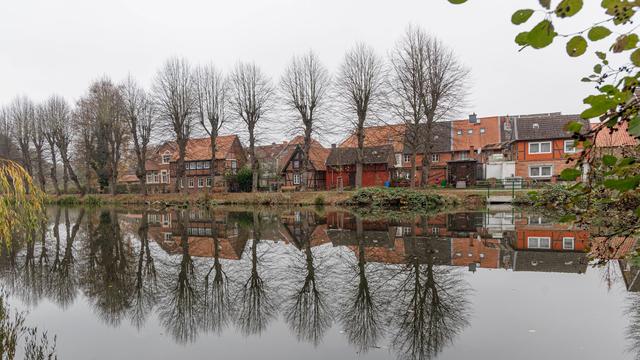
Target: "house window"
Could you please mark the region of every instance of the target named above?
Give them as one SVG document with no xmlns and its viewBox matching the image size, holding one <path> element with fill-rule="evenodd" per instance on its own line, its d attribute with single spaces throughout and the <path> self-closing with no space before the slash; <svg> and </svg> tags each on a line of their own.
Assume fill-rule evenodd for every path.
<svg viewBox="0 0 640 360">
<path fill-rule="evenodd" d="M 484 129 L 486 128 L 480 128 L 480 133 L 483 134 L 484 134 L 486 130 Z"/>
<path fill-rule="evenodd" d="M 166 170 L 162 170 L 161 173 L 161 182 L 164 183 L 169 184 L 169 176 Z"/>
<path fill-rule="evenodd" d="M 468 155 L 470 155 L 466 152 L 462 152 L 461 154 L 460 152 L 460 160 L 466 160 L 468 159 Z"/>
<path fill-rule="evenodd" d="M 233 173 L 235 174 L 237 170 L 237 160 L 232 160 L 230 161 L 232 172 Z"/>
<path fill-rule="evenodd" d="M 166 153 L 162 155 L 162 159 L 161 160 L 162 164 L 169 164 L 171 159 L 171 155 L 167 153 Z"/>
<path fill-rule="evenodd" d="M 210 169 L 210 167 L 211 163 L 208 161 L 207 161 L 203 163 L 203 168 L 206 169 Z"/>
<path fill-rule="evenodd" d="M 551 153 L 551 142 L 531 142 L 527 145 L 529 145 L 529 153 L 532 154 L 544 154 Z"/>
<path fill-rule="evenodd" d="M 462 135 L 462 130 L 458 130 L 457 133 L 457 135 Z"/>
<path fill-rule="evenodd" d="M 431 161 L 434 162 L 438 162 L 440 161 L 439 154 L 432 154 L 431 157 Z"/>
<path fill-rule="evenodd" d="M 472 129 L 468 129 L 467 133 L 470 135 L 473 134 L 473 130 Z"/>
<path fill-rule="evenodd" d="M 437 227 L 433 227 L 432 230 L 432 234 L 434 235 L 438 235 L 439 233 L 439 228 Z"/>
<path fill-rule="evenodd" d="M 529 169 L 529 176 L 533 178 L 546 178 L 551 177 L 552 173 L 552 166 L 550 165 L 543 165 L 539 166 L 531 166 Z"/>
<path fill-rule="evenodd" d="M 528 237 L 528 248 L 531 249 L 550 249 L 550 245 L 551 241 L 550 237 Z"/>
<path fill-rule="evenodd" d="M 574 238 L 572 237 L 563 237 L 563 249 L 566 250 L 574 250 Z"/>
<path fill-rule="evenodd" d="M 188 186 L 189 188 L 193 188 L 194 186 L 194 179 L 193 177 L 189 177 L 188 180 Z"/>
<path fill-rule="evenodd" d="M 203 188 L 204 187 L 205 179 L 204 177 L 199 177 L 198 180 L 198 186 L 199 188 Z"/>
<path fill-rule="evenodd" d="M 190 163 L 190 167 L 192 170 L 196 170 L 197 168 L 197 162 L 192 162 Z"/>
<path fill-rule="evenodd" d="M 397 167 L 401 167 L 402 165 L 402 154 L 398 153 L 396 154 L 395 155 L 395 166 Z"/>
<path fill-rule="evenodd" d="M 411 154 L 404 154 L 404 162 L 410 162 L 411 160 Z"/>
<path fill-rule="evenodd" d="M 180 188 L 184 188 L 183 179 L 181 178 L 180 177 L 179 182 Z"/>
<path fill-rule="evenodd" d="M 197 162 L 196 164 L 196 168 L 199 170 L 203 169 L 203 165 L 204 166 L 202 162 Z"/>
<path fill-rule="evenodd" d="M 170 241 L 172 236 L 172 233 L 163 233 L 164 237 L 164 241 Z"/>
<path fill-rule="evenodd" d="M 146 175 L 146 183 L 150 184 L 153 183 L 153 175 L 154 174 L 150 173 Z"/>
<path fill-rule="evenodd" d="M 296 173 L 294 174 L 293 175 L 293 182 L 295 185 L 299 185 L 301 182 L 301 178 L 300 174 Z"/>
<path fill-rule="evenodd" d="M 567 153 L 574 153 L 577 151 L 575 145 L 575 141 L 573 140 L 565 140 L 564 143 L 564 152 Z"/>
<path fill-rule="evenodd" d="M 410 227 L 402 227 L 402 233 L 404 236 L 408 236 L 411 235 L 412 231 L 412 228 Z"/>
<path fill-rule="evenodd" d="M 211 177 L 207 177 L 206 180 L 206 185 L 207 187 L 211 187 L 212 185 L 212 179 Z"/>
</svg>

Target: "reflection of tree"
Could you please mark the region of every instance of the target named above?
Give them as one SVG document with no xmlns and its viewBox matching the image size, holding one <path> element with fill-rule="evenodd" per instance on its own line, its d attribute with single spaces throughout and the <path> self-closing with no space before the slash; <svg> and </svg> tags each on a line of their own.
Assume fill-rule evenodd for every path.
<svg viewBox="0 0 640 360">
<path fill-rule="evenodd" d="M 132 301 L 131 318 L 132 323 L 140 330 L 148 315 L 156 304 L 157 298 L 157 279 L 155 265 L 150 249 L 148 235 L 149 228 L 148 219 L 148 214 L 144 210 L 138 230 L 138 235 L 140 242 L 140 248 L 137 261 L 135 281 L 133 297 Z"/>
<path fill-rule="evenodd" d="M 212 212 L 211 230 L 213 241 L 213 264 L 209 269 L 204 279 L 205 285 L 203 300 L 203 304 L 202 325 L 203 329 L 213 331 L 220 333 L 228 324 L 231 318 L 233 309 L 230 297 L 227 274 L 223 269 L 220 259 L 220 242 L 215 219 L 215 215 Z"/>
<path fill-rule="evenodd" d="M 365 239 L 362 218 L 358 216 L 356 217 L 357 263 L 351 266 L 356 275 L 353 281 L 349 281 L 346 285 L 347 294 L 345 298 L 346 303 L 342 307 L 341 321 L 349 342 L 357 346 L 360 352 L 365 352 L 376 345 L 383 334 L 382 321 L 382 307 L 374 287 L 371 286 L 368 276 L 369 267 L 365 258 Z"/>
<path fill-rule="evenodd" d="M 196 273 L 194 263 L 189 251 L 189 241 L 187 229 L 188 211 L 178 212 L 178 229 L 181 236 L 181 244 L 182 253 L 180 261 L 177 265 L 178 269 L 178 274 L 174 285 L 169 285 L 165 294 L 165 298 L 159 303 L 160 319 L 164 327 L 170 331 L 177 342 L 184 343 L 191 342 L 196 339 L 198 328 L 197 328 L 199 295 L 196 290 Z"/>
<path fill-rule="evenodd" d="M 298 244 L 302 249 L 302 253 L 297 253 L 292 256 L 292 263 L 285 275 L 292 280 L 285 300 L 284 316 L 292 331 L 296 333 L 298 339 L 310 342 L 316 345 L 320 343 L 325 333 L 330 327 L 332 322 L 330 308 L 327 302 L 327 293 L 319 278 L 326 274 L 328 269 L 325 263 L 316 261 L 311 246 L 312 234 L 315 227 L 312 214 L 305 214 L 298 225 L 297 238 Z M 302 259 L 298 254 L 303 255 Z"/>
<path fill-rule="evenodd" d="M 109 324 L 118 325 L 129 309 L 131 296 L 134 286 L 135 275 L 133 272 L 135 260 L 130 255 L 130 250 L 124 243 L 115 210 L 101 210 L 98 219 L 98 224 L 94 227 L 94 221 L 89 221 L 88 255 L 81 278 L 85 294 L 93 303 L 100 316 Z"/>
<path fill-rule="evenodd" d="M 51 269 L 51 276 L 49 280 L 49 288 L 48 292 L 52 298 L 59 304 L 65 308 L 71 304 L 76 296 L 77 278 L 74 268 L 75 262 L 73 244 L 76 238 L 85 214 L 84 208 L 80 208 L 79 213 L 72 228 L 70 224 L 69 210 L 65 208 L 65 243 L 62 254 L 60 254 L 60 247 L 59 235 L 56 239 L 56 243 L 54 260 Z"/>
<path fill-rule="evenodd" d="M 397 295 L 396 310 L 391 320 L 393 327 L 392 346 L 398 353 L 400 358 L 407 359 L 431 359 L 441 352 L 468 323 L 467 300 L 468 286 L 457 270 L 447 266 L 434 266 L 435 252 L 426 246 L 423 253 L 410 256 L 399 277 Z"/>
<path fill-rule="evenodd" d="M 275 315 L 277 310 L 270 293 L 268 285 L 261 276 L 259 271 L 261 259 L 258 252 L 261 239 L 261 219 L 260 214 L 256 211 L 253 215 L 252 229 L 253 231 L 253 238 L 251 244 L 251 255 L 250 259 L 251 263 L 250 273 L 247 279 L 241 286 L 238 292 L 237 301 L 239 308 L 237 319 L 238 326 L 243 334 L 248 335 L 262 333 L 266 328 L 269 322 Z"/>
</svg>

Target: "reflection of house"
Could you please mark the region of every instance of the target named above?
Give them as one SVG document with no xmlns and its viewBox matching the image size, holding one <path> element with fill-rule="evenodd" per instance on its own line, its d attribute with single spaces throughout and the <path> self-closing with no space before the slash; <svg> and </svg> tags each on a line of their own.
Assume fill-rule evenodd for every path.
<svg viewBox="0 0 640 360">
<path fill-rule="evenodd" d="M 626 260 L 619 260 L 618 263 L 619 264 L 623 279 L 627 290 L 633 292 L 640 292 L 640 267 L 635 266 Z"/>
<path fill-rule="evenodd" d="M 327 189 L 334 189 L 347 188 L 355 186 L 357 150 L 356 148 L 340 148 L 332 147 L 330 152 L 326 161 L 327 173 L 326 177 Z M 366 187 L 373 186 L 383 186 L 385 182 L 390 181 L 390 172 L 393 167 L 394 158 L 393 149 L 390 145 L 365 147 L 363 151 L 363 163 L 362 186 Z"/>
<path fill-rule="evenodd" d="M 567 252 L 545 251 L 515 251 L 513 255 L 513 261 L 512 265 L 514 271 L 546 272 L 565 273 L 585 273 L 588 265 L 588 258 L 586 253 L 582 252 Z"/>
<path fill-rule="evenodd" d="M 468 238 L 452 238 L 451 242 L 452 254 L 451 265 L 456 266 L 467 266 L 471 264 L 476 264 L 483 268 L 501 268 L 501 253 L 500 240 L 496 239 L 483 239 L 470 237 Z"/>
</svg>

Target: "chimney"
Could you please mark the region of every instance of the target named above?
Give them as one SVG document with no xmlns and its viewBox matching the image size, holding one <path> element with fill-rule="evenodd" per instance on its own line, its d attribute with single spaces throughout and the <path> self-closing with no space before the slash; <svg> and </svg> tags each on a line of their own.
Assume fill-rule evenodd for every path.
<svg viewBox="0 0 640 360">
<path fill-rule="evenodd" d="M 476 113 L 473 113 L 469 115 L 468 120 L 469 118 L 469 123 L 473 123 L 474 124 L 478 122 Z"/>
<path fill-rule="evenodd" d="M 272 146 L 276 145 L 276 143 L 274 142 L 272 142 Z"/>
<path fill-rule="evenodd" d="M 332 149 L 335 149 L 336 148 L 336 144 L 334 143 L 332 143 L 331 146 Z"/>
</svg>

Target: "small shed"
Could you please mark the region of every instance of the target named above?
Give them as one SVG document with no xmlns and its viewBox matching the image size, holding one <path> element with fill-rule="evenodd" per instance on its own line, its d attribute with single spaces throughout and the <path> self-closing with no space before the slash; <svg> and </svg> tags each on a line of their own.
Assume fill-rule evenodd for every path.
<svg viewBox="0 0 640 360">
<path fill-rule="evenodd" d="M 463 181 L 465 186 L 474 186 L 477 180 L 482 180 L 482 172 L 481 163 L 480 165 L 476 159 L 468 159 L 466 160 L 455 160 L 447 162 L 447 175 L 448 183 L 454 186 Z"/>
</svg>

